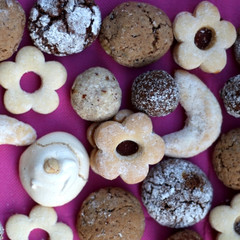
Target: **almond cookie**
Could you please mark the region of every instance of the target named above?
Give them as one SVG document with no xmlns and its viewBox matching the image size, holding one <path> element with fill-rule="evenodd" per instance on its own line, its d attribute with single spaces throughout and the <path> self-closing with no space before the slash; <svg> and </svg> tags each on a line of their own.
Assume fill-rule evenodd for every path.
<svg viewBox="0 0 240 240">
<path fill-rule="evenodd" d="M 0 61 L 2 61 L 12 56 L 13 54 L 17 49 L 22 39 L 23 34 L 26 20 L 25 13 L 18 1 L 14 0 L 1 0 L 0 3 L 0 33 L 1 31 L 0 40 Z"/>
<path fill-rule="evenodd" d="M 218 178 L 222 181 L 224 185 L 228 187 L 236 190 L 240 190 L 240 181 L 239 177 L 240 165 L 240 128 L 235 128 L 237 129 L 233 129 L 226 133 L 221 135 L 214 148 L 213 156 L 212 160 L 214 169 Z"/>
<path fill-rule="evenodd" d="M 108 70 L 104 68 L 100 67 L 94 67 L 88 69 L 82 73 L 78 75 L 73 84 L 71 92 L 71 103 L 73 108 L 79 116 L 83 119 L 90 121 L 101 121 L 106 120 L 114 116 L 118 111 L 120 107 L 121 103 L 122 96 L 122 92 L 118 82 L 114 75 Z"/>
<path fill-rule="evenodd" d="M 213 190 L 211 184 L 204 173 L 200 168 L 188 161 L 181 159 L 164 159 L 159 163 L 152 167 L 148 175 L 142 185 L 142 201 L 151 217 L 156 220 L 159 224 L 173 228 L 184 228 L 195 224 L 204 218 L 210 209 L 213 195 Z"/>
<path fill-rule="evenodd" d="M 77 221 L 77 229 L 79 236 L 81 240 L 97 239 L 106 240 L 112 239 L 119 240 L 140 240 L 143 234 L 145 226 L 145 220 L 142 208 L 140 203 L 131 193 L 124 190 L 120 188 L 108 187 L 109 188 L 104 188 L 90 194 L 84 201 L 78 214 Z"/>
<path fill-rule="evenodd" d="M 100 29 L 101 21 L 101 15 L 99 7 L 95 4 L 94 0 L 79 0 L 75 1 L 65 0 L 38 0 L 35 4 L 30 13 L 28 24 L 28 28 L 34 45 L 44 52 L 58 56 L 64 56 L 69 55 L 83 51 L 87 47 L 97 38 Z"/>
<path fill-rule="evenodd" d="M 169 49 L 173 41 L 172 25 L 167 15 L 160 9 L 150 4 L 137 2 L 126 2 L 119 5 L 115 8 L 112 11 L 103 21 L 99 36 L 100 42 L 106 53 L 113 57 L 113 59 L 122 65 L 129 67 L 140 67 L 151 63 L 157 60 L 165 54 Z"/>
<path fill-rule="evenodd" d="M 180 231 L 172 235 L 165 240 L 203 240 L 200 235 L 196 232 L 192 230 L 188 229 L 187 229 Z"/>
</svg>

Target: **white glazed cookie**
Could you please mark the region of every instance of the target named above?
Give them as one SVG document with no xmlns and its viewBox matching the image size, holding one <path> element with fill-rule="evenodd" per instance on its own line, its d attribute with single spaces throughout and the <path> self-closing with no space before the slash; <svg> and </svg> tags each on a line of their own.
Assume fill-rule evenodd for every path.
<svg viewBox="0 0 240 240">
<path fill-rule="evenodd" d="M 0 63 L 0 84 L 6 89 L 7 89 L 4 95 L 4 104 L 8 111 L 15 114 L 21 114 L 26 112 L 32 109 L 38 113 L 47 114 L 53 111 L 58 107 L 59 103 L 59 99 L 58 95 L 55 90 L 56 90 L 63 86 L 67 78 L 67 73 L 65 67 L 60 63 L 56 61 L 52 61 L 46 62 L 44 56 L 41 51 L 34 47 L 30 46 L 26 46 L 19 51 L 16 56 L 15 62 L 7 61 Z M 41 79 L 41 87 L 33 93 L 29 93 L 25 91 L 21 88 L 20 81 L 22 76 L 28 72 L 33 72 L 38 75 Z"/>
<path fill-rule="evenodd" d="M 231 202 L 230 206 L 226 205 L 224 205 L 218 206 L 211 210 L 209 217 L 209 220 L 212 227 L 219 232 L 219 233 L 216 239 L 219 240 L 239 240 L 240 238 L 240 194 L 236 194 L 238 195 L 235 195 Z"/>
<path fill-rule="evenodd" d="M 51 207 L 56 206 L 60 206 L 70 201 L 78 195 L 88 180 L 89 168 L 89 157 L 84 147 L 79 140 L 72 135 L 64 132 L 52 132 L 39 139 L 24 151 L 20 158 L 19 169 L 20 179 L 24 188 L 34 201 L 42 205 Z"/>
<path fill-rule="evenodd" d="M 4 115 L 0 115 L 0 144 L 7 144 L 19 146 L 29 145 L 35 141 L 37 136 L 35 131 L 30 125 L 11 117 Z"/>
<path fill-rule="evenodd" d="M 45 231 L 49 234 L 49 240 L 73 240 L 73 232 L 69 226 L 61 222 L 57 222 L 57 214 L 53 208 L 45 207 L 36 205 L 30 212 L 29 217 L 25 215 L 21 214 L 15 214 L 9 218 L 6 224 L 6 230 L 8 237 L 12 240 L 28 240 L 31 232 L 35 229 L 41 229 Z"/>
<path fill-rule="evenodd" d="M 186 158 L 194 156 L 200 153 L 210 147 L 220 134 L 222 122 L 222 115 L 220 106 L 217 100 L 213 94 L 203 82 L 198 78 L 194 75 L 182 70 L 177 70 L 175 74 L 175 79 L 177 83 L 179 88 L 180 98 L 180 103 L 186 112 L 187 118 L 185 125 L 183 129 L 179 131 L 165 135 L 163 138 L 165 142 L 165 155 L 173 157 Z"/>
<path fill-rule="evenodd" d="M 207 1 L 202 1 L 196 8 L 193 14 L 186 12 L 180 12 L 175 18 L 173 24 L 173 32 L 176 39 L 179 42 L 174 49 L 173 54 L 175 62 L 183 68 L 189 70 L 199 67 L 205 72 L 212 73 L 218 73 L 225 67 L 227 59 L 226 49 L 230 48 L 234 43 L 236 39 L 236 29 L 230 22 L 222 20 L 219 12 L 216 6 Z"/>
</svg>

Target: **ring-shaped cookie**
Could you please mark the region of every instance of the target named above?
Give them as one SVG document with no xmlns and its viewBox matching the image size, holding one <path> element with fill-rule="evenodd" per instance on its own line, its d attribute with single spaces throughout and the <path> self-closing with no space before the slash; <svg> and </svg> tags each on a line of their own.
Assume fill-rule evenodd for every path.
<svg viewBox="0 0 240 240">
<path fill-rule="evenodd" d="M 151 119 L 145 113 L 134 113 L 125 118 L 122 123 L 115 121 L 107 121 L 102 123 L 95 129 L 93 138 L 96 145 L 96 148 L 91 152 L 90 159 L 90 164 L 93 171 L 105 178 L 111 180 L 117 178 L 119 175 L 127 184 L 134 184 L 142 181 L 147 175 L 149 168 L 149 164 L 155 164 L 161 160 L 164 154 L 164 143 L 161 137 L 154 133 L 153 132 Z"/>
<path fill-rule="evenodd" d="M 15 214 L 9 218 L 6 224 L 6 230 L 8 237 L 12 240 L 28 240 L 31 232 L 35 229 L 41 229 L 45 231 L 49 234 L 49 240 L 73 240 L 73 232 L 69 226 L 61 222 L 57 222 L 57 214 L 54 209 L 37 205 L 30 211 L 29 217 L 22 214 Z"/>
<path fill-rule="evenodd" d="M 178 42 L 174 49 L 173 54 L 175 62 L 184 69 L 189 70 L 199 67 L 205 72 L 212 73 L 218 73 L 225 67 L 227 59 L 226 49 L 230 48 L 234 43 L 236 39 L 236 30 L 233 24 L 227 21 L 222 20 L 219 12 L 216 6 L 207 1 L 201 1 L 192 14 L 188 12 L 180 12 L 175 18 L 173 24 L 173 32 L 175 37 Z"/>
<path fill-rule="evenodd" d="M 180 99 L 180 103 L 186 112 L 187 118 L 184 128 L 182 130 L 162 136 L 165 142 L 165 155 L 180 158 L 186 158 L 194 156 L 202 152 L 212 145 L 219 135 L 221 130 L 222 120 L 222 115 L 220 106 L 216 98 L 207 86 L 198 78 L 194 75 L 182 70 L 177 70 L 175 73 L 175 79 L 179 87 Z"/>
<path fill-rule="evenodd" d="M 8 111 L 15 114 L 19 114 L 24 113 L 30 110 L 31 108 L 35 111 L 39 113 L 45 114 L 49 113 L 53 111 L 58 107 L 59 103 L 59 99 L 58 95 L 55 90 L 61 87 L 65 82 L 67 78 L 67 73 L 65 67 L 61 63 L 54 61 L 45 62 L 45 58 L 41 51 L 34 47 L 30 46 L 26 46 L 19 51 L 16 56 L 15 62 L 7 61 L 0 63 L 0 84 L 6 89 L 7 89 L 4 95 L 4 104 Z M 32 93 L 28 93 L 21 88 L 20 83 L 21 77 L 28 72 L 33 72 L 38 75 L 41 79 L 41 85 L 39 89 Z"/>
<path fill-rule="evenodd" d="M 79 140 L 72 135 L 64 132 L 52 132 L 42 137 L 24 151 L 20 158 L 19 165 L 19 173 L 21 182 L 24 188 L 33 200 L 42 205 L 50 207 L 61 206 L 75 198 L 80 192 L 85 185 L 88 179 L 89 169 L 89 157 L 84 147 Z"/>
</svg>

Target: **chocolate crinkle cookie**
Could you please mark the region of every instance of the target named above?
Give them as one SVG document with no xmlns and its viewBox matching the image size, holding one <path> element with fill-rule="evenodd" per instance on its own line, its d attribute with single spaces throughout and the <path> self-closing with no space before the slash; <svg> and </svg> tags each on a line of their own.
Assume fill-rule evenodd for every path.
<svg viewBox="0 0 240 240">
<path fill-rule="evenodd" d="M 238 28 L 237 33 L 237 38 L 234 44 L 234 52 L 236 61 L 240 64 L 240 28 Z"/>
<path fill-rule="evenodd" d="M 154 117 L 158 117 L 167 115 L 173 111 L 178 106 L 179 100 L 179 92 L 178 87 L 176 82 L 171 75 L 166 72 L 162 70 L 152 70 L 154 71 L 149 71 L 138 76 L 134 81 L 131 90 L 131 101 L 133 106 L 139 111 L 144 112 L 150 116 Z"/>
<path fill-rule="evenodd" d="M 137 2 L 124 2 L 114 8 L 110 14 L 104 19 L 101 28 L 99 38 L 101 44 L 105 51 L 117 62 L 122 65 L 129 67 L 139 67 L 147 65 L 157 60 L 167 52 L 172 44 L 173 38 L 172 23 L 166 14 L 160 9 L 150 4 Z"/>
<path fill-rule="evenodd" d="M 151 169 L 147 177 L 143 182 L 142 187 L 142 200 L 150 216 L 156 220 L 161 225 L 173 228 L 184 228 L 193 225 L 203 219 L 210 209 L 213 195 L 213 190 L 211 184 L 201 169 L 187 160 L 179 159 L 164 159 L 152 168 Z"/>
<path fill-rule="evenodd" d="M 167 240 L 203 240 L 200 235 L 196 232 L 192 230 L 188 229 L 187 229 L 180 231 L 174 234 L 167 238 Z"/>
<path fill-rule="evenodd" d="M 107 188 L 102 188 L 97 191 L 90 194 L 84 201 L 78 214 L 77 223 L 77 229 L 79 236 L 81 240 L 97 240 L 95 239 L 104 240 L 108 240 L 112 239 L 119 240 L 140 240 L 143 234 L 145 226 L 145 220 L 141 205 L 137 198 L 130 193 L 120 188 L 114 187 L 109 187 Z"/>
<path fill-rule="evenodd" d="M 214 169 L 217 176 L 223 183 L 224 185 L 228 187 L 236 190 L 240 190 L 240 180 L 239 176 L 240 168 L 240 128 L 236 128 L 231 130 L 226 133 L 221 135 L 216 144 L 214 148 L 213 154 L 213 158 L 212 160 Z"/>
<path fill-rule="evenodd" d="M 0 224 L 0 240 L 3 240 L 4 230 L 4 229 L 1 223 Z"/>
<path fill-rule="evenodd" d="M 38 0 L 35 4 L 30 13 L 28 24 L 30 35 L 35 46 L 39 48 L 41 51 L 58 56 L 64 56 L 69 55 L 83 51 L 87 47 L 96 39 L 100 30 L 101 20 L 101 14 L 99 8 L 93 0 L 78 0 L 74 1 L 68 0 Z"/>
<path fill-rule="evenodd" d="M 240 74 L 230 78 L 224 85 L 220 92 L 220 95 L 223 101 L 225 109 L 226 109 L 227 113 L 237 118 L 239 118 L 240 116 Z"/>
</svg>

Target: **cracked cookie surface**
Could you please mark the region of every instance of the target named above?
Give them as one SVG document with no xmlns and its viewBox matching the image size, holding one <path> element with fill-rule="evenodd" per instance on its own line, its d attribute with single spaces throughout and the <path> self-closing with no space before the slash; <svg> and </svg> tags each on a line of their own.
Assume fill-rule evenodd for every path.
<svg viewBox="0 0 240 240">
<path fill-rule="evenodd" d="M 136 240 L 140 240 L 143 234 L 145 223 L 143 212 L 140 203 L 131 193 L 124 190 L 120 188 L 114 187 L 110 187 L 106 188 L 102 188 L 97 191 L 90 194 L 84 201 L 78 214 L 77 221 L 77 229 L 79 236 L 82 240 L 94 240 L 99 239 L 104 240 L 115 239 Z"/>
<path fill-rule="evenodd" d="M 152 168 L 142 185 L 142 201 L 151 217 L 155 219 L 159 224 L 173 228 L 182 228 L 190 226 L 198 222 L 204 218 L 210 209 L 213 195 L 213 190 L 211 184 L 202 170 L 190 162 L 182 159 L 164 159 Z"/>
<path fill-rule="evenodd" d="M 161 9 L 146 3 L 130 2 L 126 2 L 117 6 L 103 21 L 99 37 L 102 46 L 107 53 L 115 59 L 119 64 L 130 67 L 139 67 L 147 65 L 157 60 L 167 52 L 173 41 L 172 25 L 168 17 Z"/>
<path fill-rule="evenodd" d="M 93 0 L 79 0 L 75 1 L 65 0 L 38 0 L 31 10 L 28 25 L 30 35 L 35 46 L 39 48 L 41 51 L 58 56 L 64 56 L 69 55 L 83 51 L 87 47 L 97 38 L 100 29 L 101 21 L 101 14 L 99 8 Z"/>
</svg>

